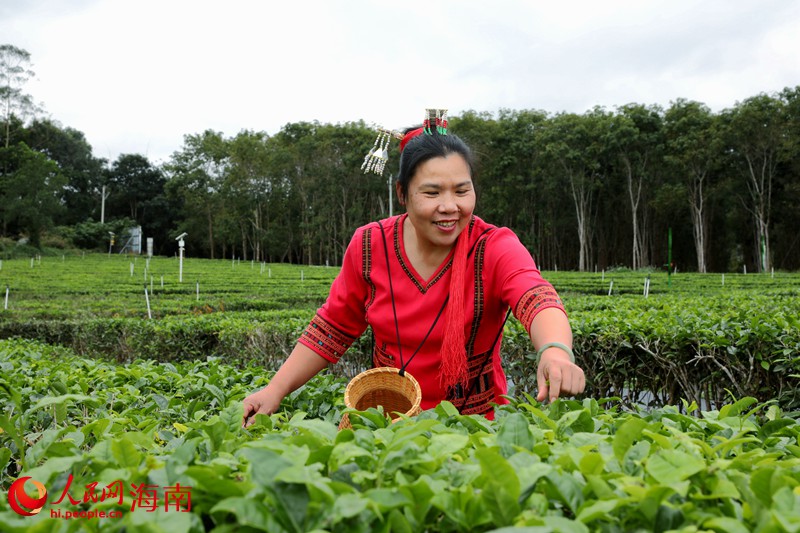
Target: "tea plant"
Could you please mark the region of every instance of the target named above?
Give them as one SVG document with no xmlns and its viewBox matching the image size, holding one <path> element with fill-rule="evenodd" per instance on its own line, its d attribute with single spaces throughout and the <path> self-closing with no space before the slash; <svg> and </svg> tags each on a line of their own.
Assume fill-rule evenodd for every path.
<svg viewBox="0 0 800 533">
<path fill-rule="evenodd" d="M 746 397 L 693 417 L 673 406 L 649 410 L 623 410 L 615 399 L 559 400 L 546 406 L 523 394 L 497 410 L 495 420 L 461 415 L 448 403 L 393 425 L 377 410 L 351 414 L 352 429 L 337 431 L 344 380 L 321 375 L 288 399 L 274 416 L 259 415 L 251 428 L 241 429 L 241 398 L 268 381 L 270 374 L 257 367 L 236 368 L 214 359 L 180 363 L 141 361 L 125 365 L 75 356 L 67 350 L 29 342 L 0 342 L 0 446 L 0 484 L 4 490 L 20 475 L 32 476 L 57 497 L 68 486 L 78 505 L 48 503 L 39 515 L 21 518 L 0 499 L 0 527 L 4 532 L 41 531 L 270 531 L 435 531 L 577 531 L 796 531 L 800 525 L 800 425 L 777 406 Z M 129 502 L 80 500 L 90 483 L 107 484 L 121 479 L 127 487 L 150 485 L 162 492 L 169 486 L 191 487 L 191 512 L 131 509 Z M 51 519 L 56 510 L 120 510 L 120 519 Z"/>
</svg>

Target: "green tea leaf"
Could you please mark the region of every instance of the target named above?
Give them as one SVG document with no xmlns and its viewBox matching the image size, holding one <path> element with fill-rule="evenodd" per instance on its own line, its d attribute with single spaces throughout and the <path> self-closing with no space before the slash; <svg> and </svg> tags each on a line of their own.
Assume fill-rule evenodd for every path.
<svg viewBox="0 0 800 533">
<path fill-rule="evenodd" d="M 560 516 L 547 516 L 543 517 L 544 524 L 553 530 L 561 533 L 589 533 L 590 530 L 583 524 Z"/>
<path fill-rule="evenodd" d="M 412 502 L 405 494 L 394 488 L 378 488 L 367 490 L 364 494 L 378 509 L 382 514 L 396 508 L 400 508 L 410 506 Z"/>
<path fill-rule="evenodd" d="M 459 412 L 451 402 L 447 401 L 442 401 L 435 408 L 436 412 L 443 416 L 448 417 L 454 417 L 459 416 Z"/>
<path fill-rule="evenodd" d="M 74 455 L 65 457 L 57 457 L 48 460 L 40 466 L 25 471 L 25 475 L 29 476 L 48 487 L 56 475 L 71 471 L 74 465 L 84 462 L 84 457 L 80 455 Z"/>
<path fill-rule="evenodd" d="M 462 434 L 434 434 L 430 439 L 427 451 L 430 455 L 436 459 L 447 459 L 465 449 L 469 442 L 469 436 Z"/>
<path fill-rule="evenodd" d="M 251 478 L 254 483 L 264 486 L 271 486 L 274 482 L 276 475 L 282 470 L 286 468 L 291 467 L 293 463 L 272 450 L 261 448 L 243 448 L 239 453 L 249 461 L 250 467 Z"/>
<path fill-rule="evenodd" d="M 11 450 L 7 448 L 2 448 L 0 451 L 0 473 L 5 471 L 11 457 Z"/>
<path fill-rule="evenodd" d="M 584 502 L 584 497 L 582 492 L 582 488 L 577 479 L 568 473 L 561 473 L 553 471 L 544 478 L 548 484 L 548 494 L 568 507 L 573 513 L 577 513 L 578 510 Z"/>
<path fill-rule="evenodd" d="M 334 503 L 332 513 L 332 518 L 335 523 L 347 518 L 351 518 L 356 516 L 363 512 L 368 507 L 368 500 L 357 494 L 345 494 L 338 497 Z"/>
<path fill-rule="evenodd" d="M 530 429 L 528 419 L 521 413 L 514 413 L 502 419 L 497 435 L 497 441 L 503 451 L 503 455 L 507 457 L 514 453 L 516 449 L 521 448 L 527 450 L 532 450 L 535 443 L 533 434 Z"/>
<path fill-rule="evenodd" d="M 706 467 L 705 461 L 687 453 L 677 450 L 661 450 L 647 458 L 645 469 L 656 481 L 667 486 L 687 479 L 697 473 L 703 471 Z"/>
<path fill-rule="evenodd" d="M 521 404 L 520 407 L 528 411 L 534 415 L 535 419 L 541 423 L 539 425 L 552 430 L 556 430 L 558 426 L 557 423 L 548 416 L 542 411 L 540 409 L 529 404 Z"/>
<path fill-rule="evenodd" d="M 643 430 L 647 427 L 647 423 L 642 419 L 635 417 L 630 417 L 618 428 L 616 433 L 612 442 L 612 448 L 617 459 L 621 462 L 624 460 L 625 455 L 634 442 L 640 438 Z"/>
<path fill-rule="evenodd" d="M 191 478 L 197 482 L 193 486 L 202 487 L 204 492 L 220 498 L 236 497 L 243 496 L 247 488 L 247 484 L 231 480 L 231 471 L 221 472 L 208 465 L 195 465 L 184 468 L 183 474 Z"/>
<path fill-rule="evenodd" d="M 757 399 L 752 397 L 745 397 L 732 404 L 722 406 L 719 411 L 719 419 L 725 419 L 723 418 L 738 416 L 751 406 L 757 403 Z"/>
<path fill-rule="evenodd" d="M 278 531 L 282 529 L 275 521 L 267 506 L 250 498 L 233 497 L 235 498 L 227 498 L 219 502 L 211 508 L 209 512 L 213 515 L 218 515 L 224 513 L 229 513 L 235 516 L 237 525 L 243 527 L 251 527 L 258 530 L 267 532 Z"/>
<path fill-rule="evenodd" d="M 620 499 L 612 499 L 608 500 L 601 500 L 593 501 L 581 507 L 577 515 L 576 519 L 585 524 L 592 522 L 599 519 L 610 519 L 612 511 L 613 511 L 625 501 Z"/>
<path fill-rule="evenodd" d="M 721 533 L 750 533 L 751 529 L 745 526 L 741 520 L 728 517 L 717 517 L 704 521 L 702 524 L 702 528 L 712 530 Z"/>
<path fill-rule="evenodd" d="M 482 448 L 477 450 L 475 454 L 480 464 L 485 483 L 481 498 L 492 515 L 494 524 L 499 525 L 510 525 L 520 511 L 518 500 L 520 496 L 520 486 L 518 477 L 507 461 L 496 450 Z"/>
<path fill-rule="evenodd" d="M 684 515 L 680 508 L 678 508 L 665 504 L 659 505 L 655 514 L 654 525 L 655 525 L 654 529 L 657 531 L 671 531 L 676 529 L 684 523 L 685 519 Z"/>
<path fill-rule="evenodd" d="M 272 488 L 272 492 L 277 504 L 276 509 L 276 514 L 282 525 L 291 531 L 302 532 L 308 531 L 306 523 L 308 508 L 310 501 L 309 491 L 304 484 L 276 482 Z"/>
<path fill-rule="evenodd" d="M 189 513 L 179 512 L 174 510 L 166 511 L 163 507 L 159 507 L 155 511 L 149 512 L 135 512 L 125 513 L 122 523 L 125 525 L 125 530 L 138 533 L 188 533 L 201 525 L 197 517 Z"/>
<path fill-rule="evenodd" d="M 342 465 L 346 464 L 360 457 L 372 457 L 372 454 L 352 441 L 347 441 L 336 444 L 331 452 L 329 460 L 329 469 L 332 471 L 339 469 Z"/>
<path fill-rule="evenodd" d="M 124 434 L 119 438 L 113 439 L 110 446 L 112 454 L 118 465 L 124 467 L 138 467 L 142 460 L 142 455 Z"/>
<path fill-rule="evenodd" d="M 86 404 L 90 406 L 97 406 L 98 401 L 90 396 L 79 394 L 67 394 L 53 397 L 51 396 L 40 399 L 30 410 L 32 411 L 53 405 L 65 404 L 72 401 Z"/>
</svg>

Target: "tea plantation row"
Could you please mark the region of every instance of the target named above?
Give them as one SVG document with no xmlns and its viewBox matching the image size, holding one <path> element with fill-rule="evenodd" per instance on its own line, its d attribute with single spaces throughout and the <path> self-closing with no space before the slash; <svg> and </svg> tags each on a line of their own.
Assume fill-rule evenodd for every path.
<svg viewBox="0 0 800 533">
<path fill-rule="evenodd" d="M 47 501 L 39 515 L 19 516 L 0 498 L 0 530 L 5 532 L 138 531 L 146 532 L 257 531 L 281 532 L 464 531 L 574 532 L 677 531 L 758 532 L 797 531 L 800 527 L 800 424 L 773 403 L 746 398 L 694 418 L 671 406 L 644 411 L 620 409 L 615 400 L 560 400 L 544 406 L 523 395 L 498 410 L 494 422 L 479 416 L 462 416 L 446 403 L 413 419 L 390 424 L 376 411 L 351 416 L 355 429 L 336 431 L 345 379 L 321 375 L 283 402 L 284 411 L 269 417 L 261 415 L 247 431 L 241 428 L 241 398 L 269 379 L 259 366 L 234 367 L 213 359 L 176 363 L 138 360 L 128 366 L 74 355 L 68 350 L 26 341 L 1 341 L 0 350 L 0 486 L 5 491 L 18 476 L 28 476 L 47 489 Z M 125 489 L 112 497 L 105 489 L 116 486 Z M 98 512 L 115 513 L 113 518 L 97 518 Z M 184 498 L 169 503 L 177 490 Z"/>
<path fill-rule="evenodd" d="M 178 261 L 173 258 L 130 258 L 118 256 L 91 255 L 72 257 L 7 261 L 0 266 L 0 282 L 8 284 L 8 306 L 0 315 L 0 338 L 26 338 L 68 347 L 79 354 L 108 357 L 121 362 L 143 357 L 161 361 L 194 360 L 214 356 L 234 364 L 252 362 L 266 369 L 277 369 L 325 296 L 337 268 L 276 265 L 231 261 L 186 259 L 183 283 L 178 281 Z M 752 396 L 763 402 L 775 398 L 785 410 L 800 409 L 800 274 L 677 274 L 668 279 L 664 272 L 613 271 L 597 273 L 545 272 L 562 295 L 573 325 L 577 357 L 590 379 L 587 394 L 594 397 L 619 396 L 628 404 L 653 405 L 678 404 L 683 398 L 708 409 L 736 397 Z M 517 321 L 512 320 L 506 328 L 502 353 L 513 390 L 532 392 L 535 386 L 529 340 Z M 368 331 L 331 372 L 349 378 L 371 365 L 371 336 Z M 642 295 L 646 277 L 651 279 L 649 296 Z"/>
</svg>

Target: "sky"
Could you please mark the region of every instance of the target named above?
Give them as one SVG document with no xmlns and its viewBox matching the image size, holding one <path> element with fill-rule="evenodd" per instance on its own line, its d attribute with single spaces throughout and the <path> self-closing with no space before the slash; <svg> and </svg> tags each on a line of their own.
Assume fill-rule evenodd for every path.
<svg viewBox="0 0 800 533">
<path fill-rule="evenodd" d="M 426 107 L 448 108 L 452 116 L 471 110 L 496 114 L 501 109 L 538 109 L 553 114 L 561 112 L 583 113 L 598 105 L 610 110 L 628 103 L 668 106 L 679 98 L 702 102 L 717 113 L 759 93 L 771 94 L 800 84 L 800 2 L 785 0 L 563 0 L 558 2 L 530 0 L 405 0 L 401 2 L 362 0 L 255 1 L 235 0 L 1 0 L 0 5 L 0 42 L 28 50 L 36 76 L 23 89 L 45 108 L 42 115 L 84 133 L 96 156 L 113 161 L 121 154 L 145 154 L 155 165 L 165 162 L 183 146 L 184 136 L 212 129 L 230 138 L 245 129 L 274 135 L 287 123 L 307 121 L 335 124 L 358 120 L 398 130 L 421 122 Z"/>
</svg>

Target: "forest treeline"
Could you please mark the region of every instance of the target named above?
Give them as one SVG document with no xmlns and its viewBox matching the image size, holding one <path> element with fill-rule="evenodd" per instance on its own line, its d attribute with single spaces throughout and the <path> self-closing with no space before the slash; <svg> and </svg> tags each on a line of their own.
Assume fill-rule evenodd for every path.
<svg viewBox="0 0 800 533">
<path fill-rule="evenodd" d="M 663 268 L 670 258 L 679 269 L 697 271 L 759 271 L 800 269 L 800 86 L 754 96 L 716 113 L 700 102 L 678 99 L 666 107 L 635 103 L 609 110 L 599 106 L 581 114 L 535 110 L 468 111 L 450 118 L 450 130 L 473 147 L 477 161 L 478 216 L 514 230 L 544 269 L 594 270 L 612 267 Z M 0 151 L 0 216 L 3 240 L 26 238 L 33 244 L 70 243 L 83 248 L 108 249 L 108 232 L 140 224 L 145 237 L 153 237 L 158 255 L 176 252 L 175 236 L 187 231 L 187 256 L 312 264 L 338 264 L 355 228 L 399 209 L 390 183 L 398 168 L 399 154 L 395 141 L 384 177 L 362 173 L 361 166 L 375 139 L 375 131 L 363 122 L 331 124 L 301 122 L 288 124 L 275 134 L 244 130 L 230 137 L 213 130 L 188 135 L 166 163 L 155 165 L 142 154 L 121 154 L 113 163 L 95 156 L 83 133 L 49 119 L 25 119 L 11 96 L 2 123 Z"/>
</svg>

